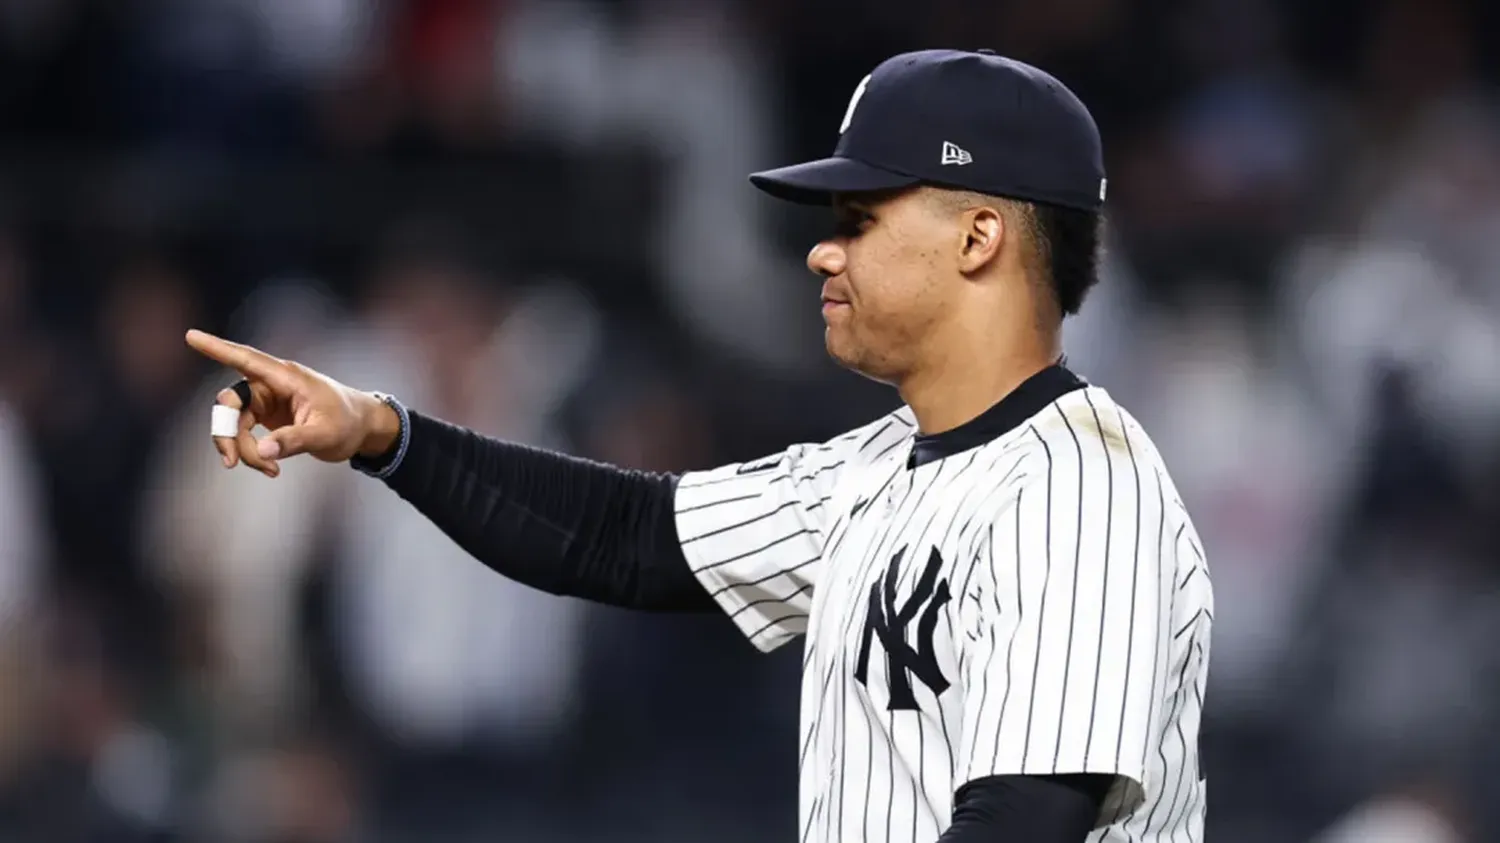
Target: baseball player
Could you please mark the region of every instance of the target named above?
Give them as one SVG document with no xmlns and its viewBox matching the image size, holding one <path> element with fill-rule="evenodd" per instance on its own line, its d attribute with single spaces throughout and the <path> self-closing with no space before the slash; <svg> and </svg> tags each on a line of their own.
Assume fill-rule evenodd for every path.
<svg viewBox="0 0 1500 843">
<path fill-rule="evenodd" d="M 242 463 L 275 478 L 279 460 L 303 453 L 373 474 L 495 571 L 542 590 L 655 612 L 723 611 L 761 651 L 805 636 L 799 755 L 801 841 L 898 843 L 1202 841 L 1206 793 L 1197 750 L 1213 615 L 1212 590 L 1199 540 L 1157 450 L 1137 422 L 1103 390 L 1086 383 L 1061 363 L 1060 330 L 1094 282 L 1105 184 L 1098 130 L 1083 104 L 1056 79 L 1035 68 L 988 52 L 921 51 L 885 60 L 853 90 L 833 157 L 750 176 L 754 185 L 778 198 L 830 206 L 837 226 L 807 257 L 820 279 L 827 351 L 843 366 L 897 388 L 903 408 L 822 444 L 799 444 L 764 459 L 676 476 L 631 471 L 487 438 L 409 409 L 395 397 L 352 389 L 307 368 L 195 330 L 187 343 L 245 377 L 219 395 L 211 432 L 228 468 Z"/>
</svg>

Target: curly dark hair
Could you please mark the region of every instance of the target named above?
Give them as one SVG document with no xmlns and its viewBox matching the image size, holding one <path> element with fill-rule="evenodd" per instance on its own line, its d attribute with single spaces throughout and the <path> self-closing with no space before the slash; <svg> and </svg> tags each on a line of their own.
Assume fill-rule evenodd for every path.
<svg viewBox="0 0 1500 843">
<path fill-rule="evenodd" d="M 1102 249 L 1103 217 L 1099 212 L 1082 210 L 1041 203 L 1019 202 L 1018 207 L 1026 225 L 1041 272 L 1046 278 L 1061 314 L 1065 317 L 1078 313 L 1089 291 L 1098 283 Z"/>
</svg>

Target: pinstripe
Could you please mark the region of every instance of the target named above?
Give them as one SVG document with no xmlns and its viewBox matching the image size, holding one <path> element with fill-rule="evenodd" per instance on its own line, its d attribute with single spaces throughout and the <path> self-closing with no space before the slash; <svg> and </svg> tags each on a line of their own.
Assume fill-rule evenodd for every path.
<svg viewBox="0 0 1500 843">
<path fill-rule="evenodd" d="M 681 543 L 685 546 L 694 544 L 705 539 L 737 531 L 764 521 L 780 513 L 797 505 L 798 501 L 792 500 L 784 503 L 769 511 L 735 523 L 720 527 L 705 533 L 682 539 Z M 739 556 L 717 562 L 707 567 L 716 567 L 745 557 L 757 551 L 751 551 Z M 798 534 L 809 532 L 804 528 Z"/>
<path fill-rule="evenodd" d="M 1084 753 L 1085 763 L 1091 758 L 1097 708 L 1110 593 L 1109 588 L 1111 567 L 1110 554 L 1114 515 L 1114 473 L 1108 445 L 1099 420 L 1097 409 L 1085 393 L 1095 424 L 1095 428 L 1098 432 L 1106 470 L 1106 485 L 1107 503 L 1105 513 L 1104 566 L 1104 581 L 1100 597 L 1099 633 L 1095 650 L 1095 667 Z M 1122 694 L 1122 709 L 1128 696 Z M 1119 733 L 1123 738 L 1123 727 Z M 1127 682 L 1129 674 L 1127 666 Z"/>
<path fill-rule="evenodd" d="M 1044 448 L 1047 464 L 1046 505 L 1044 521 L 1045 539 L 1045 572 L 1042 589 L 1041 626 L 1045 628 L 1048 590 L 1052 569 L 1052 480 L 1053 462 L 1051 450 L 1033 425 L 1030 429 Z M 1032 691 L 1028 699 L 1026 721 L 1026 727 L 1020 768 L 1020 772 L 1027 772 L 1035 705 L 1035 690 L 1040 670 L 1042 650 L 1039 638 L 1033 667 L 1031 683 L 1029 687 Z"/>
<path fill-rule="evenodd" d="M 1009 639 L 1004 660 L 1005 672 L 1004 690 L 996 722 L 994 746 L 991 756 L 992 764 L 1000 757 L 1001 725 L 1004 721 L 1009 702 L 1012 685 L 1011 676 L 1012 658 L 1015 636 L 1011 635 Z M 1025 593 L 1022 578 L 1023 565 L 1018 564 L 1013 566 L 1016 574 L 1017 614 L 1016 623 L 1018 627 L 1024 622 L 1023 611 L 1023 602 L 1019 597 Z M 1016 559 L 1021 559 L 1021 537 L 1022 533 L 1021 514 L 1023 510 L 1024 488 L 1018 494 L 1017 503 L 1015 507 L 1016 521 Z M 1044 576 L 1050 576 L 1050 558 Z M 993 636 L 994 632 L 992 627 L 989 633 Z M 989 675 L 987 670 L 984 675 Z M 981 695 L 981 707 L 983 702 Z"/>
<path fill-rule="evenodd" d="M 1164 729 L 1157 746 L 1158 754 L 1165 772 L 1168 768 L 1165 748 L 1168 738 L 1167 733 Z M 1167 718 L 1175 723 L 1180 713 L 1179 707 L 1182 699 L 1181 693 L 1173 693 L 1171 697 L 1172 701 L 1172 714 Z M 1163 804 L 1160 797 L 1152 806 L 1146 821 L 1146 826 L 1148 830 L 1156 828 L 1155 821 L 1156 812 Z M 1172 790 L 1174 799 L 1172 807 L 1168 809 L 1168 818 L 1175 809 L 1176 787 Z M 1168 614 L 1169 618 L 1175 614 L 1176 598 L 1175 592 L 1172 601 L 1172 609 Z M 1190 660 L 1184 659 L 1182 673 L 1185 674 Z M 1163 796 L 1166 788 L 1163 788 Z"/>
<path fill-rule="evenodd" d="M 1077 605 L 1079 577 L 1077 573 L 1082 558 L 1084 517 L 1083 513 L 1086 484 L 1084 467 L 1086 462 L 1081 443 L 1073 427 L 1059 406 L 1053 406 L 1068 430 L 1078 454 L 1078 502 L 1075 515 L 1074 558 L 1074 574 L 1072 578 L 1072 590 L 1069 603 L 1069 615 L 1067 643 L 1063 659 L 1062 695 L 1060 719 L 1066 717 L 1068 697 L 1071 686 L 1070 679 L 1073 665 L 1072 652 L 1077 619 Z M 1063 729 L 1057 729 L 1053 762 L 1051 771 L 1058 772 Z"/>
<path fill-rule="evenodd" d="M 1131 545 L 1134 553 L 1129 591 L 1131 604 L 1126 662 L 1125 687 L 1122 693 L 1115 753 L 1115 766 L 1119 767 L 1123 750 L 1126 716 L 1126 707 L 1129 697 L 1130 680 L 1134 674 L 1133 670 L 1136 636 L 1137 587 L 1140 563 L 1140 543 L 1142 528 L 1142 517 L 1140 475 L 1133 447 L 1130 442 L 1128 428 L 1122 414 L 1119 419 L 1134 478 L 1135 500 L 1135 530 Z M 1101 638 L 1103 628 L 1101 624 Z"/>
<path fill-rule="evenodd" d="M 760 499 L 761 491 L 753 491 L 748 493 L 706 502 L 692 506 L 678 508 L 676 512 L 680 515 L 730 504 Z"/>
<path fill-rule="evenodd" d="M 812 531 L 808 529 L 801 529 L 782 535 L 746 552 L 742 553 L 697 569 L 701 572 L 711 570 L 731 564 L 738 561 L 752 558 L 772 548 L 790 541 L 796 538 L 809 535 Z"/>
</svg>

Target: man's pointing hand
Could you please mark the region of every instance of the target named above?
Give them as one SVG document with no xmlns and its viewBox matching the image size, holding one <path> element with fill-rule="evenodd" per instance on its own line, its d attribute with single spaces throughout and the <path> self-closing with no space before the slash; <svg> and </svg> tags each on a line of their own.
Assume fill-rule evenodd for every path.
<svg viewBox="0 0 1500 843">
<path fill-rule="evenodd" d="M 228 469 L 242 462 L 270 477 L 279 476 L 279 459 L 306 453 L 326 462 L 344 462 L 355 456 L 377 457 L 391 449 L 399 433 L 399 422 L 394 411 L 372 393 L 356 390 L 296 362 L 279 359 L 252 347 L 229 341 L 195 329 L 186 333 L 187 344 L 201 354 L 239 372 L 245 382 L 218 392 L 216 403 L 240 411 L 236 435 L 215 436 L 213 440 Z M 258 425 L 270 432 L 257 440 L 251 431 Z M 248 394 L 248 407 L 241 399 Z"/>
</svg>

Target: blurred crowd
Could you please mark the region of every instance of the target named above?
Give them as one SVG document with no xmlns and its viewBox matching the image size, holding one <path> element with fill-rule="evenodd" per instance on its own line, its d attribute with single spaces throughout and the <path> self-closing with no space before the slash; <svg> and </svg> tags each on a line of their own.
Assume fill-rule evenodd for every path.
<svg viewBox="0 0 1500 843">
<path fill-rule="evenodd" d="M 190 325 L 216 330 L 480 431 L 639 468 L 695 469 L 828 437 L 894 406 L 889 391 L 838 371 L 822 355 L 816 290 L 800 259 L 830 221 L 759 197 L 743 180 L 749 170 L 828 153 L 853 84 L 886 55 L 923 46 L 989 47 L 1050 69 L 1091 104 L 1105 138 L 1112 189 L 1106 277 L 1067 331 L 1069 363 L 1131 408 L 1157 440 L 1198 523 L 1220 595 L 1204 750 L 1217 843 L 1471 843 L 1496 839 L 1500 787 L 1486 767 L 1500 747 L 1500 588 L 1500 299 L 1499 5 L 1453 0 L 370 0 L 0 0 L 0 843 L 266 843 L 791 840 L 795 832 L 796 647 L 759 657 L 723 619 L 640 616 L 534 593 L 487 572 L 380 485 L 342 467 L 292 461 L 278 480 L 221 469 L 206 436 L 208 402 L 231 376 L 194 360 L 180 339 Z"/>
</svg>

